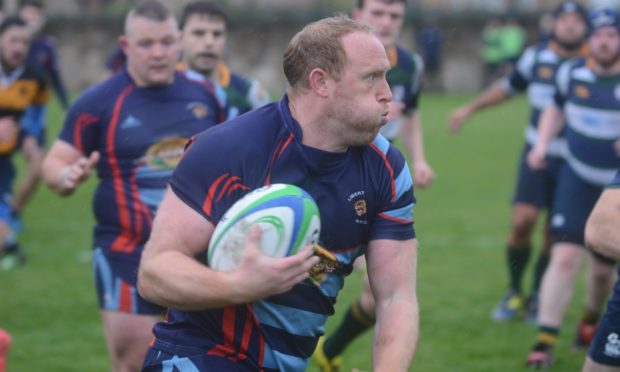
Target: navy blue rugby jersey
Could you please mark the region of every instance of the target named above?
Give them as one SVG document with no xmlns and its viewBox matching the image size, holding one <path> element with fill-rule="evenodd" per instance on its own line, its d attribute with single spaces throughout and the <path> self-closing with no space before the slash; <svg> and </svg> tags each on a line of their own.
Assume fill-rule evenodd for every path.
<svg viewBox="0 0 620 372">
<path fill-rule="evenodd" d="M 149 236 L 154 213 L 162 198 L 173 170 L 184 152 L 184 147 L 192 136 L 225 120 L 225 111 L 219 104 L 209 83 L 197 83 L 176 72 L 173 84 L 157 87 L 138 87 L 124 69 L 118 74 L 84 92 L 72 106 L 68 114 L 59 139 L 72 145 L 86 156 L 95 151 L 99 151 L 102 157 L 97 165 L 98 185 L 94 196 L 93 207 L 96 219 L 94 246 L 138 260 L 141 252 L 141 248 Z"/>
<path fill-rule="evenodd" d="M 323 333 L 327 317 L 333 313 L 337 294 L 343 286 L 345 276 L 351 273 L 353 260 L 365 253 L 369 241 L 379 239 L 406 240 L 414 238 L 413 217 L 414 195 L 410 171 L 401 153 L 380 135 L 368 146 L 353 147 L 342 153 L 325 152 L 302 144 L 302 130 L 289 111 L 288 100 L 286 96 L 280 102 L 272 103 L 198 135 L 193 141 L 174 173 L 170 183 L 173 191 L 179 198 L 215 225 L 231 205 L 251 190 L 273 183 L 285 183 L 297 185 L 309 193 L 317 202 L 321 216 L 320 245 L 336 256 L 336 262 L 322 262 L 323 271 L 313 271 L 313 277 L 295 286 L 291 291 L 250 304 L 214 310 L 191 312 L 169 309 L 166 319 L 154 327 L 155 347 L 172 352 L 179 347 L 195 347 L 212 356 L 219 356 L 244 365 L 249 370 L 304 370 L 319 338 Z"/>
<path fill-rule="evenodd" d="M 616 152 L 615 142 L 620 140 L 620 73 L 613 76 L 598 76 L 593 69 L 594 61 L 586 58 L 576 58 L 562 64 L 556 76 L 557 88 L 554 98 L 556 105 L 564 110 L 567 123 L 566 134 L 567 146 L 566 161 L 579 177 L 592 184 L 603 187 L 610 183 L 620 166 L 620 157 Z"/>
</svg>

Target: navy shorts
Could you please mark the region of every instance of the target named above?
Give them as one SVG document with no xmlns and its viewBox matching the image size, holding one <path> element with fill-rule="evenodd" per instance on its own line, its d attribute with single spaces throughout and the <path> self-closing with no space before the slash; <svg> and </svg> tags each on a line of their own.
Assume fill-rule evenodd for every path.
<svg viewBox="0 0 620 372">
<path fill-rule="evenodd" d="M 532 170 L 527 163 L 527 155 L 532 147 L 526 143 L 522 151 L 519 162 L 517 177 L 517 181 L 513 198 L 513 203 L 520 203 L 533 205 L 541 209 L 551 209 L 560 169 L 564 163 L 564 158 L 547 156 L 546 161 L 547 166 L 543 169 L 539 170 Z"/>
<path fill-rule="evenodd" d="M 137 283 L 138 262 L 120 259 L 115 256 L 107 254 L 105 250 L 100 248 L 95 248 L 93 256 L 93 268 L 97 293 L 100 309 L 106 310 L 145 315 L 155 315 L 164 314 L 165 308 L 148 301 L 138 294 Z"/>
<path fill-rule="evenodd" d="M 588 218 L 603 190 L 602 187 L 589 183 L 583 180 L 578 176 L 574 172 L 566 163 L 560 169 L 558 181 L 558 185 L 553 203 L 553 207 L 550 220 L 551 228 L 556 242 L 564 242 L 584 245 L 584 237 L 585 225 Z"/>
<path fill-rule="evenodd" d="M 592 360 L 600 364 L 608 366 L 615 366 L 620 367 L 620 280 L 618 280 L 615 285 L 612 295 L 608 303 L 607 310 L 600 323 L 594 338 L 591 343 L 588 354 Z"/>
</svg>

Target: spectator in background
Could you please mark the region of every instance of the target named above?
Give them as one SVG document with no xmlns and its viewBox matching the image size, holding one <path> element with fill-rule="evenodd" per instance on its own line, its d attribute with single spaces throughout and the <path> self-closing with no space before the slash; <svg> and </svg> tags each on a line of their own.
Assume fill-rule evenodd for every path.
<svg viewBox="0 0 620 372">
<path fill-rule="evenodd" d="M 435 89 L 440 88 L 439 86 L 438 75 L 440 71 L 442 62 L 442 55 L 443 39 L 442 32 L 438 24 L 436 19 L 432 18 L 426 22 L 420 33 L 420 45 L 425 67 L 427 82 L 430 87 Z"/>
<path fill-rule="evenodd" d="M 27 63 L 40 69 L 51 86 L 62 106 L 66 110 L 69 104 L 68 95 L 62 80 L 59 68 L 59 62 L 56 43 L 55 39 L 51 36 L 42 34 L 41 32 L 46 22 L 45 10 L 43 1 L 37 0 L 21 0 L 19 5 L 18 14 L 28 25 L 33 37 L 27 59 Z"/>
<path fill-rule="evenodd" d="M 523 51 L 526 36 L 525 31 L 520 25 L 516 19 L 512 18 L 508 18 L 504 25 L 501 27 L 500 34 L 500 46 L 503 54 L 502 67 L 502 74 L 510 74 L 522 51 Z"/>
<path fill-rule="evenodd" d="M 501 65 L 503 61 L 503 55 L 501 45 L 501 39 L 502 21 L 498 18 L 490 18 L 482 31 L 482 41 L 483 43 L 481 53 L 482 58 L 485 65 L 485 70 L 483 83 L 484 87 L 488 85 L 493 81 L 497 80 L 501 74 Z"/>
</svg>

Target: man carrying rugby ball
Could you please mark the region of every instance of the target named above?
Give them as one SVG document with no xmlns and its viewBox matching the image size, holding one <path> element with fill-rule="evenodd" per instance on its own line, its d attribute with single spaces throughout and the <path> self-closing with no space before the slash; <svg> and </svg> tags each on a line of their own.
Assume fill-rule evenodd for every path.
<svg viewBox="0 0 620 372">
<path fill-rule="evenodd" d="M 383 45 L 367 26 L 347 18 L 334 17 L 309 24 L 290 41 L 285 51 L 283 67 L 290 86 L 282 101 L 265 106 L 198 135 L 191 144 L 171 179 L 170 187 L 158 211 L 150 239 L 143 253 L 139 275 L 139 290 L 144 297 L 169 308 L 166 320 L 154 327 L 155 338 L 145 360 L 144 371 L 180 370 L 219 371 L 229 370 L 304 371 L 328 316 L 333 314 L 335 299 L 356 258 L 363 254 L 367 257 L 370 282 L 377 305 L 377 319 L 373 355 L 373 371 L 407 371 L 414 356 L 418 337 L 418 307 L 416 293 L 416 244 L 412 212 L 415 200 L 410 172 L 402 154 L 377 132 L 388 118 L 392 95 L 385 78 L 390 64 Z M 308 192 L 318 204 L 321 217 L 320 245 L 329 254 L 314 255 L 311 245 L 289 258 L 267 257 L 258 250 L 259 231 L 252 230 L 241 264 L 232 272 L 220 272 L 206 266 L 197 259 L 207 248 L 215 226 L 229 207 L 249 191 L 273 183 L 293 184 Z M 338 264 L 319 263 L 334 256 Z"/>
</svg>

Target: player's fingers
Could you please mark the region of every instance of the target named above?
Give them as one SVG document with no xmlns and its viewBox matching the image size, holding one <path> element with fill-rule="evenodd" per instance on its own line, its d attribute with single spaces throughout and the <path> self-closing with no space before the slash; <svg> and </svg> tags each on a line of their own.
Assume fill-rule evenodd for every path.
<svg viewBox="0 0 620 372">
<path fill-rule="evenodd" d="M 261 254 L 260 247 L 260 243 L 261 235 L 262 231 L 258 225 L 253 225 L 250 229 L 248 234 L 248 238 L 245 245 L 245 256 L 259 255 Z"/>
<path fill-rule="evenodd" d="M 92 168 L 97 164 L 100 159 L 100 153 L 97 151 L 93 151 L 90 155 L 88 159 L 88 164 L 90 168 Z"/>
</svg>

